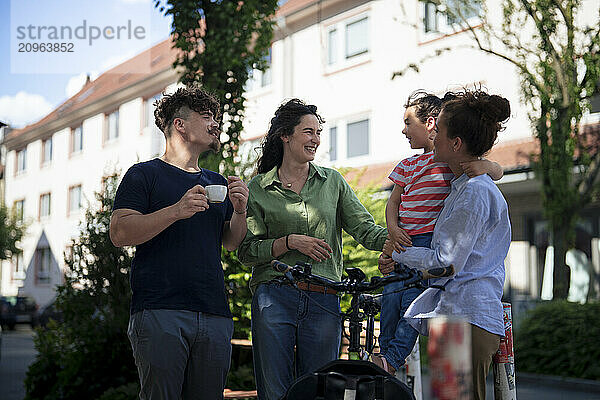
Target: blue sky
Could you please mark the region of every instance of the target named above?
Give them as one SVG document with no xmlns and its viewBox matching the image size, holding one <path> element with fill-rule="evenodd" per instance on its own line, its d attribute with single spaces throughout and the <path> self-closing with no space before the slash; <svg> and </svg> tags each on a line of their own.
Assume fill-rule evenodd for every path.
<svg viewBox="0 0 600 400">
<path fill-rule="evenodd" d="M 154 8 L 152 0 L 105 0 L 101 1 L 79 0 L 0 0 L 0 82 L 0 121 L 9 122 L 15 127 L 20 127 L 37 121 L 77 91 L 81 87 L 87 73 L 93 77 L 147 48 L 169 37 L 171 19 L 162 15 Z M 82 24 L 83 19 L 87 22 L 86 32 L 92 24 L 101 30 L 110 26 L 125 26 L 128 21 L 133 21 L 133 27 L 140 25 L 143 29 L 143 40 L 106 40 L 98 39 L 89 45 L 89 33 L 85 40 L 54 40 L 53 42 L 73 42 L 77 51 L 72 54 L 60 53 L 17 53 L 18 42 L 36 42 L 36 40 L 18 39 L 17 26 L 69 26 L 74 29 Z M 122 34 L 124 39 L 127 31 L 123 30 Z M 108 28 L 107 35 L 113 32 Z M 52 71 L 60 73 L 47 73 Z"/>
</svg>

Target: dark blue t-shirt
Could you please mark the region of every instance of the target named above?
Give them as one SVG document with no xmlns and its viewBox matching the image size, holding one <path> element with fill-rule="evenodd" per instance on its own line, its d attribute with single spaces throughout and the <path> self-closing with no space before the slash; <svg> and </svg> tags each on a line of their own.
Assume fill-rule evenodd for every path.
<svg viewBox="0 0 600 400">
<path fill-rule="evenodd" d="M 224 223 L 232 218 L 233 207 L 228 197 L 223 203 L 211 203 L 207 211 L 197 213 L 188 219 L 178 220 L 149 241 L 136 246 L 136 253 L 132 263 L 130 281 L 132 292 L 131 314 L 145 309 L 169 309 L 197 311 L 228 317 L 232 317 L 225 296 L 224 277 L 221 261 L 222 234 Z M 219 174 L 205 169 L 194 173 L 185 171 L 158 159 L 147 161 L 133 165 L 126 173 L 117 190 L 113 209 L 132 209 L 144 214 L 149 214 L 174 204 L 194 185 L 227 184 L 227 180 Z"/>
</svg>

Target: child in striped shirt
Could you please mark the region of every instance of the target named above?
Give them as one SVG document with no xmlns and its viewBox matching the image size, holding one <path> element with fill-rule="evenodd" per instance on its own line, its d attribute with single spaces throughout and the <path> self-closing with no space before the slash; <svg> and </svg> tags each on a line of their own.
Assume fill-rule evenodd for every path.
<svg viewBox="0 0 600 400">
<path fill-rule="evenodd" d="M 425 92 L 419 91 L 410 95 L 405 105 L 404 122 L 405 126 L 402 132 L 408 139 L 412 149 L 424 149 L 424 153 L 407 158 L 399 162 L 388 178 L 395 183 L 386 207 L 386 220 L 390 238 L 396 243 L 406 246 L 430 247 L 435 222 L 443 206 L 444 200 L 450 191 L 450 181 L 455 177 L 447 164 L 433 162 L 433 135 L 436 125 L 435 120 L 439 113 L 444 102 L 453 98 L 452 92 L 447 93 L 443 99 Z M 423 289 L 413 288 L 393 294 L 404 285 L 401 281 L 384 287 L 382 299 L 381 324 L 379 342 L 381 354 L 373 356 L 373 362 L 392 374 L 403 365 L 415 344 L 419 333 L 406 322 L 403 316 L 411 302 L 421 293 Z M 503 176 L 502 168 L 496 163 L 486 160 L 478 160 L 463 166 L 470 177 L 488 173 L 495 181 Z M 405 248 L 398 248 L 399 252 Z"/>
</svg>

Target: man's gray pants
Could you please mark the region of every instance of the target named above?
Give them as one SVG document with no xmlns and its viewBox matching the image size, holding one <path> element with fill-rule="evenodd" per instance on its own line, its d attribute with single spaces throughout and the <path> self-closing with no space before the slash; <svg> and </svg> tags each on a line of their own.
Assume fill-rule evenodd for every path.
<svg viewBox="0 0 600 400">
<path fill-rule="evenodd" d="M 130 317 L 128 332 L 141 383 L 140 400 L 174 400 L 205 399 L 209 400 L 222 399 L 231 357 L 231 340 L 233 332 L 233 319 L 200 312 L 158 309 L 139 311 Z"/>
</svg>

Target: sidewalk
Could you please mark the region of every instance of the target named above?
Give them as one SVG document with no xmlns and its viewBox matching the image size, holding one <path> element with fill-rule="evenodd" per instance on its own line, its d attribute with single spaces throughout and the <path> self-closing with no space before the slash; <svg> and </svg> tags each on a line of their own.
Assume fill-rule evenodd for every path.
<svg viewBox="0 0 600 400">
<path fill-rule="evenodd" d="M 517 400 L 600 400 L 600 381 L 596 381 L 534 374 L 530 373 L 519 373 L 517 370 L 516 379 L 517 388 L 516 394 Z M 430 392 L 430 382 L 428 373 L 424 369 L 422 377 L 423 399 L 428 399 L 431 397 Z M 494 400 L 493 372 L 487 377 L 486 400 Z"/>
<path fill-rule="evenodd" d="M 521 372 L 520 374 L 517 370 L 516 376 L 517 384 L 520 382 L 532 385 L 544 385 L 565 389 L 575 389 L 589 393 L 594 393 L 599 394 L 598 398 L 600 398 L 600 381 L 554 376 Z"/>
</svg>

